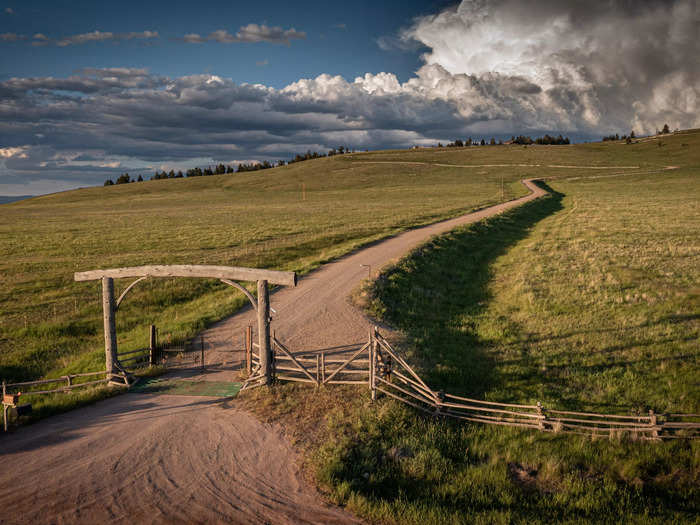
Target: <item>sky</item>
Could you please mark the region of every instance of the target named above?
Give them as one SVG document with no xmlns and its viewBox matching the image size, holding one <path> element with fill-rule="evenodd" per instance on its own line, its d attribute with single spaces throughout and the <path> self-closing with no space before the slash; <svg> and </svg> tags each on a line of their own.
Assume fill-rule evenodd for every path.
<svg viewBox="0 0 700 525">
<path fill-rule="evenodd" d="M 697 0 L 573 0 L 495 0 L 371 2 L 219 2 L 135 1 L 105 2 L 0 0 L 0 195 L 40 194 L 99 184 L 124 172 L 149 176 L 155 171 L 288 158 L 308 150 L 322 152 L 340 146 L 361 150 L 430 145 L 457 139 L 562 133 L 576 140 L 594 139 L 610 133 L 652 133 L 666 122 L 674 129 L 700 126 L 700 4 Z"/>
</svg>

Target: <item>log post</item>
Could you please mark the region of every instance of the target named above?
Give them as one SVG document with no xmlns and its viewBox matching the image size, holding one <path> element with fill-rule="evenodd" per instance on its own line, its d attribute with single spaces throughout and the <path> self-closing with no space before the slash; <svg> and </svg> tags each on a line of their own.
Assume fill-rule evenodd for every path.
<svg viewBox="0 0 700 525">
<path fill-rule="evenodd" d="M 544 420 L 546 416 L 545 416 L 541 402 L 538 401 L 536 407 L 537 405 L 537 412 L 538 416 L 543 416 L 543 418 L 538 419 L 538 427 L 540 431 L 544 431 L 545 429 L 545 425 Z"/>
<path fill-rule="evenodd" d="M 106 378 L 111 380 L 117 358 L 117 339 L 116 334 L 114 288 L 113 278 L 109 277 L 102 277 L 102 299 L 104 328 L 105 348 L 106 370 Z"/>
<path fill-rule="evenodd" d="M 371 327 L 369 333 L 369 340 L 370 344 L 369 349 L 369 386 L 371 393 L 371 400 L 376 401 L 376 366 L 377 344 L 375 333 L 376 327 Z"/>
<path fill-rule="evenodd" d="M 205 361 L 204 363 L 205 357 L 205 348 L 203 336 L 202 334 L 200 337 L 201 363 L 201 370 L 204 371 L 205 367 Z"/>
<path fill-rule="evenodd" d="M 4 379 L 2 382 L 3 408 L 3 413 L 4 431 L 7 432 L 8 430 L 8 426 L 7 417 L 8 415 L 7 406 L 4 402 L 6 394 L 6 383 Z"/>
<path fill-rule="evenodd" d="M 66 375 L 68 376 L 65 376 L 67 383 L 67 388 L 69 391 L 72 387 L 72 378 L 70 375 Z"/>
<path fill-rule="evenodd" d="M 650 421 L 650 425 L 653 427 L 651 435 L 653 440 L 659 440 L 659 433 L 657 427 L 656 429 L 657 423 L 657 417 L 654 412 L 653 409 L 650 409 L 649 412 Z"/>
<path fill-rule="evenodd" d="M 326 376 L 326 372 L 325 367 L 326 369 L 325 362 L 325 352 L 321 352 L 321 383 L 325 383 Z"/>
<path fill-rule="evenodd" d="M 320 386 L 321 382 L 321 355 L 317 353 L 316 358 L 316 380 L 317 386 Z"/>
<path fill-rule="evenodd" d="M 249 377 L 252 373 L 252 325 L 247 325 L 245 332 L 245 342 L 246 364 L 246 370 Z"/>
<path fill-rule="evenodd" d="M 264 383 L 269 385 L 272 380 L 272 358 L 270 344 L 270 332 L 269 297 L 268 284 L 267 280 L 257 280 L 258 315 L 259 349 L 260 354 L 259 356 L 262 374 L 264 375 Z"/>
<path fill-rule="evenodd" d="M 156 346 L 157 342 L 156 337 L 156 329 L 155 325 L 150 325 L 149 332 L 149 366 L 154 366 L 156 361 Z"/>
</svg>

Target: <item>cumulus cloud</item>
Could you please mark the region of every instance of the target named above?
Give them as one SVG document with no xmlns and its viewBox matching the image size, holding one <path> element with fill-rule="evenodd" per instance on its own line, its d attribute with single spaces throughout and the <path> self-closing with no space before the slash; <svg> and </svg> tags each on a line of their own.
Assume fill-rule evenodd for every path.
<svg viewBox="0 0 700 525">
<path fill-rule="evenodd" d="M 264 24 L 260 25 L 252 23 L 242 27 L 234 34 L 229 33 L 226 29 L 221 29 L 214 31 L 205 37 L 195 33 L 186 34 L 182 39 L 185 43 L 203 43 L 207 41 L 213 41 L 221 43 L 251 43 L 266 42 L 270 43 L 290 45 L 292 39 L 306 39 L 306 33 L 302 31 L 298 31 L 294 28 L 284 29 L 278 26 L 270 27 Z"/>
<path fill-rule="evenodd" d="M 536 0 L 526 3 L 515 0 L 464 0 L 457 6 L 417 20 L 413 26 L 401 32 L 397 42 L 416 41 L 430 49 L 422 56 L 426 64 L 437 66 L 456 79 L 449 83 L 489 83 L 495 91 L 493 102 L 509 93 L 518 94 L 512 83 L 526 82 L 540 93 L 532 94 L 518 111 L 528 113 L 540 127 L 549 122 L 571 129 L 591 130 L 636 128 L 638 132 L 652 131 L 665 119 L 675 126 L 686 127 L 699 125 L 700 99 L 700 6 L 695 0 L 682 0 L 666 2 L 615 0 L 591 0 L 585 3 Z M 537 117 L 527 107 L 531 102 L 542 117 Z"/>
</svg>

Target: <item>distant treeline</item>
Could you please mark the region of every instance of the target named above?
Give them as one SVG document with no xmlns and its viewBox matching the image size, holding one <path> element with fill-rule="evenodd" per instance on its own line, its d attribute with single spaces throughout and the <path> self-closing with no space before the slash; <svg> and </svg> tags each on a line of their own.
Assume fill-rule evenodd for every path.
<svg viewBox="0 0 700 525">
<path fill-rule="evenodd" d="M 629 143 L 636 138 L 635 132 L 631 131 L 629 135 L 625 135 L 613 134 L 603 137 L 601 141 L 613 141 L 624 140 Z M 664 124 L 662 130 L 656 129 L 656 135 L 670 134 L 671 132 L 668 124 Z"/>
<path fill-rule="evenodd" d="M 465 140 L 458 139 L 445 145 L 438 143 L 436 147 L 460 147 L 513 144 L 528 145 L 534 144 L 543 145 L 566 145 L 570 144 L 570 139 L 561 135 L 554 137 L 547 134 L 534 139 L 528 136 L 519 135 L 518 137 L 512 136 L 510 141 L 504 143 L 501 139 L 497 141 L 493 136 L 488 142 L 483 138 L 479 141 L 478 139 L 474 140 L 471 137 Z"/>
<path fill-rule="evenodd" d="M 171 179 L 218 175 L 262 170 L 317 158 L 328 157 L 350 153 L 349 149 L 341 146 L 336 149 L 332 149 L 325 153 L 312 152 L 309 150 L 304 154 L 296 154 L 290 161 L 280 160 L 275 163 L 266 160 L 260 163 L 242 163 L 237 165 L 236 170 L 230 165 L 219 164 L 212 168 L 211 166 L 204 168 L 197 167 L 189 169 L 186 172 L 170 170 L 168 173 L 164 170 L 161 172 L 156 171 L 154 175 L 149 178 L 151 180 Z M 124 173 L 117 178 L 115 183 L 112 179 L 108 179 L 104 182 L 104 186 L 110 186 L 116 184 L 125 184 L 135 182 L 142 182 L 144 179 L 142 175 L 138 175 L 138 178 L 132 178 L 128 173 Z"/>
</svg>

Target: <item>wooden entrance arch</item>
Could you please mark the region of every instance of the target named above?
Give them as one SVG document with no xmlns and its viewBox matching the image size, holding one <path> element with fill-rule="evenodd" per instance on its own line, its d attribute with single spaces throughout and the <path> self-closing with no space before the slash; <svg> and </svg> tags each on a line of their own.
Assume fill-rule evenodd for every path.
<svg viewBox="0 0 700 525">
<path fill-rule="evenodd" d="M 261 370 L 269 384 L 272 373 L 272 360 L 270 340 L 270 314 L 268 283 L 286 286 L 296 286 L 297 277 L 295 272 L 285 272 L 261 269 L 204 265 L 151 265 L 145 266 L 75 272 L 74 277 L 75 281 L 101 280 L 105 343 L 106 368 L 107 378 L 111 380 L 118 366 L 115 314 L 123 299 L 136 284 L 149 277 L 174 277 L 215 278 L 242 291 L 246 295 L 257 312 Z M 114 278 L 136 278 L 115 301 L 114 293 Z M 234 281 L 257 281 L 257 300 L 242 286 Z"/>
</svg>

